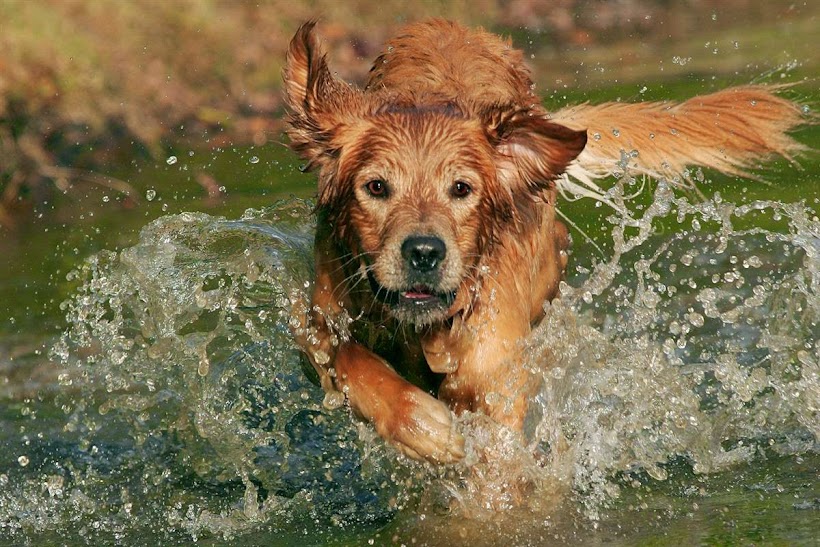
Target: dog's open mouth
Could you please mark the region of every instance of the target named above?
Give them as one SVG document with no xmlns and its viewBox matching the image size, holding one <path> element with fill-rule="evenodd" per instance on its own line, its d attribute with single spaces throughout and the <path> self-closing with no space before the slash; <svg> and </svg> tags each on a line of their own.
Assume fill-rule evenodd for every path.
<svg viewBox="0 0 820 547">
<path fill-rule="evenodd" d="M 451 306 L 455 299 L 456 291 L 448 291 L 440 292 L 426 285 L 416 284 L 406 289 L 398 290 L 389 289 L 381 285 L 376 279 L 372 272 L 368 272 L 367 276 L 372 291 L 376 298 L 393 309 L 400 309 L 410 314 L 427 312 L 437 310 L 445 310 Z"/>
<path fill-rule="evenodd" d="M 445 294 L 436 293 L 428 287 L 423 285 L 416 285 L 408 290 L 399 292 L 399 297 L 400 301 L 420 306 L 438 303 L 447 300 L 450 294 L 444 293 Z"/>
</svg>

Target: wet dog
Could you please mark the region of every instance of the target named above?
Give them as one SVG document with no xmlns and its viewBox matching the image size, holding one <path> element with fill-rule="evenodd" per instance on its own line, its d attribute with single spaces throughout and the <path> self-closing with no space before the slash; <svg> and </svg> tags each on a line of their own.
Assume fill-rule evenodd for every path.
<svg viewBox="0 0 820 547">
<path fill-rule="evenodd" d="M 284 74 L 291 146 L 318 174 L 318 226 L 315 244 L 315 280 L 311 302 L 294 313 L 295 337 L 319 375 L 330 408 L 347 403 L 356 414 L 373 423 L 378 433 L 410 457 L 448 463 L 463 458 L 463 439 L 454 426 L 453 413 L 481 412 L 526 437 L 538 422 L 528 403 L 539 388 L 539 375 L 523 365 L 522 341 L 543 316 L 544 303 L 556 297 L 567 262 L 568 231 L 555 215 L 560 185 L 580 193 L 594 192 L 594 180 L 624 169 L 657 178 L 679 177 L 689 165 L 744 175 L 757 159 L 774 153 L 789 157 L 801 148 L 786 132 L 801 123 L 801 109 L 763 87 L 746 85 L 677 103 L 611 103 L 573 106 L 549 114 L 539 103 L 521 53 L 499 37 L 440 19 L 408 25 L 375 60 L 367 86 L 361 90 L 337 79 L 330 70 L 312 22 L 301 27 L 290 44 Z"/>
</svg>

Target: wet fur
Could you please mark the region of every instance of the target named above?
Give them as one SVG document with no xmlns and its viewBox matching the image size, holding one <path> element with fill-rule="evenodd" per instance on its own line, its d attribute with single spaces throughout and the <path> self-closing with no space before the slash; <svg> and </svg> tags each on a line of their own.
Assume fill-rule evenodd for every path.
<svg viewBox="0 0 820 547">
<path fill-rule="evenodd" d="M 521 53 L 499 37 L 440 19 L 408 25 L 376 59 L 366 89 L 357 89 L 333 77 L 311 22 L 301 27 L 289 46 L 285 76 L 291 145 L 318 173 L 316 276 L 311 302 L 296 307 L 294 335 L 320 376 L 328 407 L 346 403 L 360 416 L 373 423 L 379 434 L 410 456 L 437 462 L 452 462 L 463 457 L 463 440 L 455 429 L 451 412 L 478 411 L 527 436 L 538 418 L 528 414 L 528 399 L 539 389 L 538 377 L 522 366 L 521 342 L 543 315 L 543 303 L 555 297 L 567 262 L 568 231 L 554 216 L 559 186 L 575 178 L 585 183 L 618 170 L 623 152 L 638 151 L 629 162 L 636 171 L 657 177 L 678 177 L 687 166 L 697 165 L 745 175 L 757 160 L 773 153 L 791 157 L 801 147 L 785 133 L 801 122 L 800 108 L 759 85 L 735 88 L 677 103 L 578 105 L 549 114 L 539 103 Z M 436 237 L 446 245 L 446 254 L 435 272 L 419 273 L 408 266 L 401 244 L 418 235 Z M 430 292 L 430 306 L 405 306 L 397 295 L 409 295 L 418 287 Z M 379 195 L 371 191 L 373 180 L 385 182 L 389 192 Z M 455 182 L 467 182 L 472 191 L 465 197 L 458 194 Z"/>
</svg>

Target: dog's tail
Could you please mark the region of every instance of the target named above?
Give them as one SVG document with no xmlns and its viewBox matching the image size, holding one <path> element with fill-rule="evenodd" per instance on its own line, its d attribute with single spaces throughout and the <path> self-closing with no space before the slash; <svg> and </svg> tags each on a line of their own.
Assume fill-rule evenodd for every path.
<svg viewBox="0 0 820 547">
<path fill-rule="evenodd" d="M 795 155 L 808 149 L 787 134 L 801 124 L 816 122 L 816 116 L 807 116 L 802 106 L 773 94 L 784 86 L 739 86 L 681 102 L 607 103 L 597 105 L 583 104 L 562 109 L 550 115 L 552 120 L 574 129 L 587 129 L 588 145 L 567 170 L 567 174 L 594 192 L 599 190 L 593 179 L 626 172 L 664 179 L 687 186 L 687 169 L 696 166 L 713 169 L 727 174 L 756 178 L 753 170 L 759 161 L 778 154 L 793 162 Z M 568 191 L 583 194 L 584 187 L 565 179 Z"/>
</svg>

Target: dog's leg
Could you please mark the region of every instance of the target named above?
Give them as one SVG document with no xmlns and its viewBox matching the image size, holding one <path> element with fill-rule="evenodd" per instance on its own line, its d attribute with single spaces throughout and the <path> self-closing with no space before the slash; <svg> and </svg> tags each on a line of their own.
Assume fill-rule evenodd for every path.
<svg viewBox="0 0 820 547">
<path fill-rule="evenodd" d="M 342 345 L 337 352 L 333 365 L 335 386 L 344 393 L 350 406 L 356 414 L 373 423 L 378 433 L 410 457 L 441 463 L 457 461 L 463 457 L 463 439 L 456 431 L 449 410 L 445 404 L 403 379 L 381 358 L 359 344 L 351 342 Z"/>
<path fill-rule="evenodd" d="M 386 361 L 360 344 L 350 341 L 334 346 L 327 341 L 330 335 L 324 330 L 314 330 L 312 334 L 313 344 L 302 342 L 309 359 L 320 375 L 322 386 L 329 395 L 325 401 L 336 401 L 332 406 L 340 405 L 344 400 L 358 416 L 372 423 L 381 437 L 387 440 L 408 456 L 440 463 L 450 463 L 463 458 L 463 438 L 455 429 L 450 411 L 446 405 L 398 375 Z M 334 357 L 327 361 L 325 355 L 329 350 Z M 322 355 L 317 362 L 317 354 Z"/>
<path fill-rule="evenodd" d="M 347 291 L 343 290 L 344 284 L 344 270 L 338 251 L 331 242 L 328 227 L 320 223 L 317 229 L 314 248 L 315 272 L 314 286 L 309 305 L 302 302 L 296 302 L 293 308 L 291 326 L 295 341 L 306 355 L 319 376 L 320 382 L 326 393 L 332 396 L 335 392 L 333 380 L 329 372 L 332 362 L 336 355 L 346 325 L 337 325 L 345 308 L 350 309 L 351 304 Z M 339 397 L 326 397 L 326 406 L 337 406 L 341 403 Z"/>
</svg>

